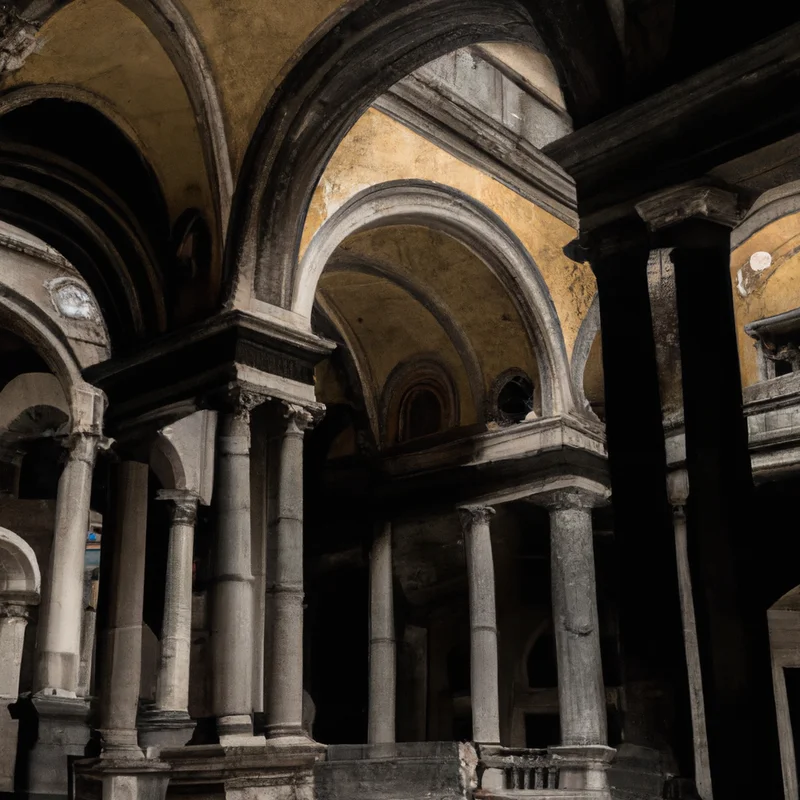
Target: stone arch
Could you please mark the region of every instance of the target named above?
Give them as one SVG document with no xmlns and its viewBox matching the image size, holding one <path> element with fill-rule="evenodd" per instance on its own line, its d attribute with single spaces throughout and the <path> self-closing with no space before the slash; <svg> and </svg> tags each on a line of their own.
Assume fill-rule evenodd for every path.
<svg viewBox="0 0 800 800">
<path fill-rule="evenodd" d="M 0 324 L 21 337 L 35 349 L 55 375 L 66 399 L 73 429 L 100 431 L 105 401 L 102 393 L 83 379 L 81 372 L 83 365 L 78 362 L 63 330 L 33 302 L 7 287 L 0 287 Z"/>
<path fill-rule="evenodd" d="M 72 417 L 69 404 L 60 381 L 51 373 L 24 373 L 12 379 L 0 392 L 0 433 L 10 429 L 16 420 L 30 407 L 48 407 L 62 413 L 68 420 Z"/>
<path fill-rule="evenodd" d="M 151 446 L 149 462 L 151 468 L 164 489 L 171 490 L 186 489 L 186 472 L 183 461 L 174 444 L 160 432 Z"/>
<path fill-rule="evenodd" d="M 425 0 L 406 4 L 393 0 L 368 0 L 350 13 L 313 45 L 288 73 L 270 101 L 250 142 L 234 195 L 225 261 L 229 305 L 246 307 L 251 297 L 287 308 L 292 296 L 292 275 L 297 264 L 301 234 L 312 194 L 333 151 L 372 101 L 402 77 L 443 54 L 482 41 L 524 43 L 542 52 L 546 49 L 525 5 L 517 0 Z"/>
<path fill-rule="evenodd" d="M 144 23 L 159 43 L 172 63 L 186 90 L 197 124 L 218 216 L 220 233 L 224 236 L 230 211 L 233 183 L 232 171 L 220 96 L 214 77 L 210 61 L 191 18 L 178 0 L 122 0 L 123 4 Z M 29 21 L 41 24 L 67 5 L 59 0 L 45 0 L 36 4 L 36 13 Z"/>
<path fill-rule="evenodd" d="M 573 349 L 570 367 L 571 378 L 576 399 L 586 413 L 596 420 L 596 416 L 592 410 L 584 392 L 584 373 L 593 344 L 600 331 L 601 318 L 600 318 L 599 295 L 596 292 L 581 324 Z"/>
<path fill-rule="evenodd" d="M 766 192 L 757 199 L 741 223 L 731 231 L 731 249 L 734 250 L 740 246 L 748 239 L 760 230 L 783 217 L 800 212 L 800 180 L 788 183 Z"/>
<path fill-rule="evenodd" d="M 0 602 L 19 602 L 25 604 L 38 604 L 41 588 L 41 574 L 37 559 L 31 547 L 19 536 L 6 528 L 0 527 Z"/>
<path fill-rule="evenodd" d="M 324 223 L 307 248 L 294 281 L 290 309 L 309 320 L 319 278 L 338 245 L 348 236 L 358 231 L 393 224 L 411 224 L 428 226 L 450 235 L 466 246 L 482 260 L 498 279 L 515 303 L 528 333 L 539 367 L 543 416 L 549 416 L 573 410 L 574 402 L 565 343 L 559 319 L 547 286 L 533 259 L 515 235 L 496 214 L 472 198 L 450 187 L 423 181 L 396 181 L 369 187 L 353 197 Z"/>
</svg>

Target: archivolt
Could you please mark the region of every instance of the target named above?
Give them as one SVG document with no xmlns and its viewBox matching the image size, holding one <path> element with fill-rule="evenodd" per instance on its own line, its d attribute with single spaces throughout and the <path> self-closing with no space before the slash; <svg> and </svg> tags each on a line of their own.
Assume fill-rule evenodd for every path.
<svg viewBox="0 0 800 800">
<path fill-rule="evenodd" d="M 539 365 L 543 416 L 565 413 L 575 407 L 567 355 L 561 326 L 547 286 L 531 256 L 504 222 L 485 206 L 453 188 L 422 181 L 397 181 L 371 187 L 356 195 L 327 220 L 312 240 L 295 275 L 293 269 L 287 277 L 292 288 L 291 309 L 310 320 L 317 285 L 323 270 L 338 246 L 346 237 L 358 231 L 382 226 L 403 224 L 422 225 L 442 231 L 463 243 L 484 262 L 500 281 L 516 305 L 529 335 Z"/>
<path fill-rule="evenodd" d="M 582 404 L 585 411 L 595 417 L 585 396 L 584 387 L 584 374 L 589 355 L 593 344 L 600 331 L 600 318 L 599 295 L 596 293 L 582 322 L 574 346 L 571 361 L 571 375 L 575 396 Z"/>
<path fill-rule="evenodd" d="M 190 17 L 179 0 L 120 0 L 130 11 L 140 18 L 158 41 L 172 62 L 186 90 L 198 127 L 217 212 L 221 237 L 224 238 L 230 211 L 233 188 L 233 181 L 221 102 L 210 64 Z M 31 10 L 23 13 L 24 18 L 41 24 L 64 7 L 62 0 L 45 0 L 31 4 Z"/>
</svg>

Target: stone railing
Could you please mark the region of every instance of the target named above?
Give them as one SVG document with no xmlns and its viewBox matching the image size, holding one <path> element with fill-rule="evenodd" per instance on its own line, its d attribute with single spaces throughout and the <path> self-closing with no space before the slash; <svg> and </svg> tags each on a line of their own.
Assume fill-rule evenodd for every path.
<svg viewBox="0 0 800 800">
<path fill-rule="evenodd" d="M 481 747 L 480 752 L 480 766 L 482 771 L 492 770 L 496 774 L 501 773 L 503 777 L 503 788 L 507 790 L 517 790 L 556 789 L 558 785 L 559 770 L 556 759 L 546 750 L 533 749 L 491 748 Z"/>
</svg>

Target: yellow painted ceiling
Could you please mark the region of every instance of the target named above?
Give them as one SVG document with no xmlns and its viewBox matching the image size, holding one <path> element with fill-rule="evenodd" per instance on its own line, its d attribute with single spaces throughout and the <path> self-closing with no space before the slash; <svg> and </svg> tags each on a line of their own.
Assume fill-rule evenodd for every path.
<svg viewBox="0 0 800 800">
<path fill-rule="evenodd" d="M 400 274 L 411 280 L 425 292 L 437 297 L 472 344 L 484 374 L 484 386 L 487 391 L 498 374 L 512 367 L 523 369 L 538 383 L 538 369 L 523 323 L 514 304 L 500 283 L 482 261 L 463 245 L 448 235 L 428 228 L 413 226 L 391 226 L 363 232 L 348 238 L 340 249 L 341 254 L 352 254 L 365 260 L 390 265 Z"/>
</svg>

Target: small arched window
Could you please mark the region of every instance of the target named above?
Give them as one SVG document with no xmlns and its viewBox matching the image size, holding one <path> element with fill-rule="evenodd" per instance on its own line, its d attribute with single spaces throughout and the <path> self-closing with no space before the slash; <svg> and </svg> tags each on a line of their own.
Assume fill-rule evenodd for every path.
<svg viewBox="0 0 800 800">
<path fill-rule="evenodd" d="M 441 431 L 443 426 L 443 415 L 442 404 L 437 392 L 427 386 L 416 386 L 407 391 L 401 402 L 400 411 L 399 440 L 402 442 L 427 436 Z"/>
</svg>

